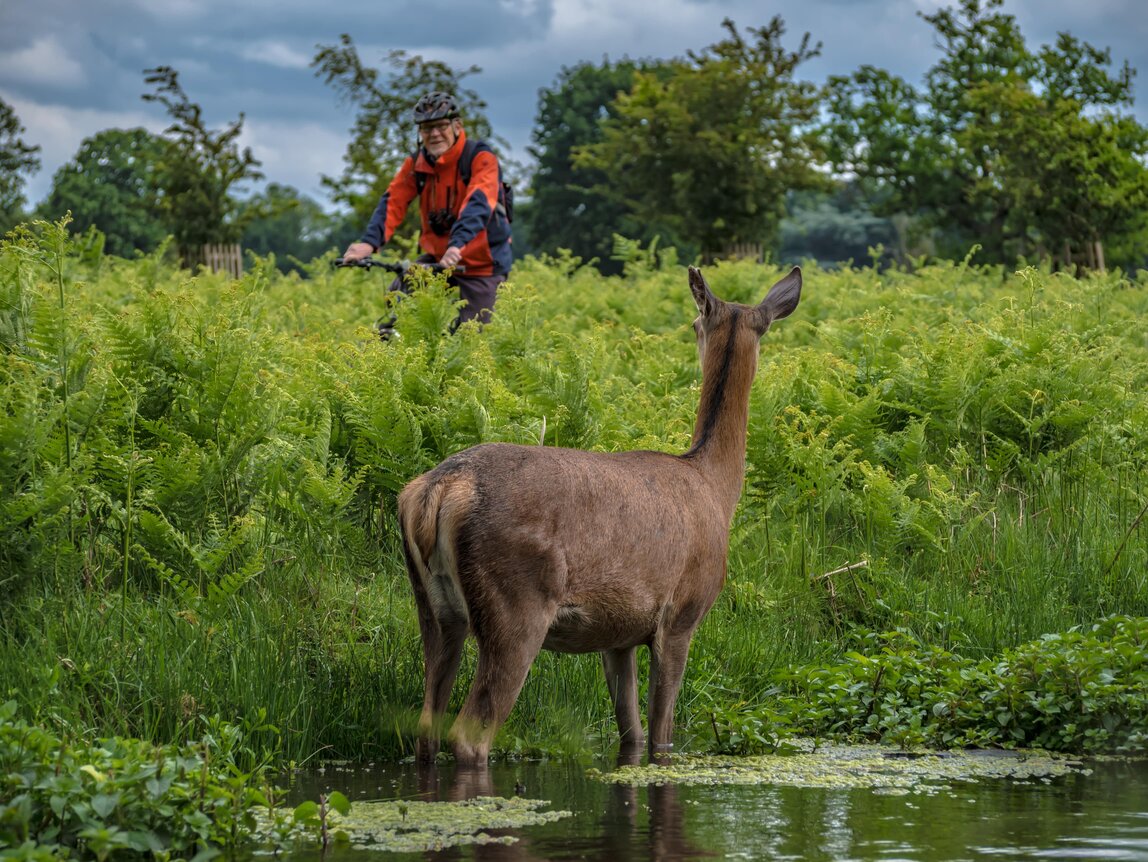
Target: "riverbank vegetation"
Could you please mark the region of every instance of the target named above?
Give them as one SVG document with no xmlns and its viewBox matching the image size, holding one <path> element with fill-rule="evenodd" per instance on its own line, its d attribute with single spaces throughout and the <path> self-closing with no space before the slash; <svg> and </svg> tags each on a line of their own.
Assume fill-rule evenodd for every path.
<svg viewBox="0 0 1148 862">
<path fill-rule="evenodd" d="M 207 722 L 201 737 L 180 745 L 155 745 L 135 739 L 111 738 L 90 741 L 31 725 L 15 716 L 16 703 L 0 704 L 0 769 L 5 777 L 0 787 L 0 858 L 21 860 L 150 858 L 207 860 L 219 855 L 218 847 L 257 846 L 275 848 L 328 843 L 317 819 L 318 803 L 308 802 L 291 811 L 282 806 L 282 791 L 272 785 L 270 765 L 247 746 L 241 729 L 216 719 Z M 333 792 L 331 803 L 346 810 L 346 798 Z"/>
<path fill-rule="evenodd" d="M 432 279 L 398 307 L 400 340 L 380 344 L 368 327 L 381 312 L 384 285 L 367 273 L 336 271 L 319 259 L 304 280 L 263 261 L 239 281 L 178 270 L 158 254 L 132 261 L 94 256 L 61 225 L 39 224 L 0 252 L 0 399 L 0 679 L 26 721 L 57 728 L 167 742 L 187 739 L 205 714 L 250 727 L 251 744 L 298 763 L 314 757 L 381 758 L 404 756 L 421 692 L 421 649 L 394 520 L 394 496 L 408 479 L 464 446 L 488 439 L 612 450 L 686 450 L 696 408 L 698 373 L 685 275 L 673 254 L 620 242 L 624 275 L 608 278 L 570 258 L 524 260 L 488 328 L 443 335 L 454 314 L 449 295 Z M 1087 632 L 1110 615 L 1148 616 L 1145 459 L 1148 455 L 1148 349 L 1141 325 L 1148 307 L 1145 284 L 1113 274 L 1078 280 L 1031 268 L 1013 272 L 956 263 L 903 271 L 807 269 L 801 314 L 766 340 L 752 398 L 745 492 L 733 526 L 728 586 L 697 635 L 678 708 L 698 747 L 727 745 L 711 731 L 717 716 L 768 716 L 786 677 L 807 697 L 819 684 L 791 667 L 841 668 L 866 632 L 901 632 L 929 658 L 938 649 L 978 663 L 1051 633 Z M 596 657 L 542 655 L 499 741 L 503 752 L 595 750 L 612 744 L 612 720 Z M 775 266 L 722 262 L 706 271 L 719 296 L 753 302 L 777 274 Z M 1046 739 L 1009 737 L 1007 722 L 984 742 L 1048 744 Z"/>
</svg>

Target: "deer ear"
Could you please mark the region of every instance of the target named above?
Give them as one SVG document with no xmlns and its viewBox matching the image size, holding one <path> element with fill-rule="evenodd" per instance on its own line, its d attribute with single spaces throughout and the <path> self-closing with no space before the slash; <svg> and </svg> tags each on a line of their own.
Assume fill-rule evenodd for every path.
<svg viewBox="0 0 1148 862">
<path fill-rule="evenodd" d="M 766 297 L 758 306 L 758 310 L 768 325 L 772 321 L 786 317 L 795 310 L 799 302 L 802 283 L 802 276 L 800 267 L 795 266 L 790 272 L 773 286 Z"/>
<path fill-rule="evenodd" d="M 700 314 L 704 317 L 709 315 L 717 306 L 717 302 L 700 270 L 690 265 L 688 270 L 689 284 L 696 304 Z"/>
</svg>

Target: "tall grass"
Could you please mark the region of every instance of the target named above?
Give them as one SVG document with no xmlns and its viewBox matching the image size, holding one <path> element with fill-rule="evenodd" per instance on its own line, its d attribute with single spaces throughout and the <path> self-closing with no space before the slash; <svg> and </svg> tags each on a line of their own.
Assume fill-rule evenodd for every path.
<svg viewBox="0 0 1148 862">
<path fill-rule="evenodd" d="M 0 251 L 0 691 L 38 721 L 162 740 L 183 739 L 199 713 L 260 726 L 286 757 L 391 757 L 404 754 L 421 696 L 421 651 L 394 521 L 394 497 L 407 480 L 458 449 L 487 439 L 589 448 L 685 450 L 692 429 L 699 380 L 684 273 L 673 258 L 629 246 L 624 276 L 606 278 L 568 258 L 521 261 L 490 326 L 442 335 L 455 313 L 449 292 L 432 279 L 398 306 L 400 341 L 381 344 L 368 328 L 384 306 L 384 280 L 314 262 L 305 279 L 280 274 L 264 260 L 239 281 L 175 270 L 161 253 L 132 261 L 93 257 L 70 243 L 64 225 L 40 225 L 10 238 Z M 925 643 L 982 655 L 1115 613 L 1148 616 L 1145 461 L 1148 457 L 1148 288 L 1119 274 L 1077 280 L 1034 269 L 1013 273 L 963 263 L 903 272 L 806 270 L 802 305 L 766 338 L 751 402 L 746 488 L 732 531 L 729 583 L 695 640 L 680 708 L 686 721 L 709 705 L 759 701 L 770 687 L 770 671 L 793 662 L 833 660 L 856 630 L 906 629 Z M 612 737 L 612 721 L 596 657 L 542 656 L 500 740 L 508 748 L 569 748 Z M 778 274 L 776 267 L 722 262 L 706 273 L 719 296 L 755 303 Z M 469 652 L 460 683 L 474 670 Z"/>
</svg>

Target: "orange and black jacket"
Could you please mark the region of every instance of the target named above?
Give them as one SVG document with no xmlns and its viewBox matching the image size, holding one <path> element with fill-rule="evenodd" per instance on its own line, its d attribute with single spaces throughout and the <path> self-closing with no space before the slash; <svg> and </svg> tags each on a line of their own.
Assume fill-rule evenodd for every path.
<svg viewBox="0 0 1148 862">
<path fill-rule="evenodd" d="M 496 210 L 501 182 L 500 169 L 496 156 L 485 147 L 477 151 L 472 160 L 469 184 L 464 184 L 459 169 L 459 160 L 466 142 L 465 132 L 461 132 L 453 146 L 433 163 L 422 147 L 414 156 L 408 156 L 383 195 L 361 239 L 377 250 L 389 241 L 403 220 L 411 202 L 418 195 L 422 226 L 420 246 L 424 252 L 440 259 L 450 246 L 462 249 L 461 266 L 465 267 L 465 276 L 508 275 L 512 264 L 511 236 L 509 224 L 504 214 Z M 432 230 L 428 215 L 444 208 L 455 216 L 448 234 L 439 235 Z M 420 196 L 415 172 L 426 174 Z"/>
</svg>

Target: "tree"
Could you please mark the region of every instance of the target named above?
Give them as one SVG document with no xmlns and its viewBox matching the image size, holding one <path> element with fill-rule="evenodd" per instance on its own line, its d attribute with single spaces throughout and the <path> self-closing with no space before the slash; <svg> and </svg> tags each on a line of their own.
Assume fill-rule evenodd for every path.
<svg viewBox="0 0 1148 862">
<path fill-rule="evenodd" d="M 605 60 L 598 67 L 587 62 L 563 69 L 554 88 L 541 91 L 530 152 L 536 160 L 536 169 L 533 175 L 529 208 L 524 208 L 523 220 L 534 251 L 554 254 L 564 248 L 584 260 L 596 259 L 603 272 L 621 271 L 610 258 L 615 233 L 647 242 L 653 238 L 645 226 L 630 217 L 627 205 L 602 191 L 610 181 L 602 169 L 574 165 L 572 155 L 575 150 L 603 140 L 602 119 L 615 115 L 615 98 L 631 89 L 637 70 L 655 74 L 664 64 L 636 63 L 625 59 L 615 64 Z"/>
<path fill-rule="evenodd" d="M 997 122 L 970 127 L 961 138 L 968 147 L 993 151 L 998 168 L 1000 190 L 1007 212 L 1006 233 L 1033 247 L 1039 256 L 1055 256 L 1066 268 L 1082 263 L 1093 269 L 1105 269 L 1105 243 L 1109 245 L 1111 257 L 1121 263 L 1142 263 L 1148 243 L 1148 173 L 1141 159 L 1148 153 L 1148 131 L 1130 118 L 1107 114 L 1085 115 L 1074 98 L 1051 98 L 1022 87 L 1003 85 L 981 88 L 969 95 L 971 103 L 991 106 Z"/>
<path fill-rule="evenodd" d="M 260 255 L 275 254 L 277 267 L 284 272 L 297 268 L 291 262 L 292 258 L 307 261 L 320 256 L 334 247 L 342 248 L 346 243 L 346 237 L 362 226 L 346 224 L 347 216 L 330 215 L 314 200 L 301 194 L 291 186 L 270 183 L 264 191 L 252 196 L 246 205 L 256 207 L 261 215 L 248 223 L 242 239 L 244 248 Z"/>
<path fill-rule="evenodd" d="M 178 73 L 168 65 L 145 70 L 145 83 L 155 86 L 155 92 L 142 95 L 144 100 L 158 102 L 165 106 L 174 123 L 165 130 L 166 144 L 157 174 L 160 188 L 159 205 L 185 259 L 196 259 L 199 249 L 206 243 L 231 243 L 239 241 L 246 223 L 259 214 L 244 205 L 232 194 L 234 188 L 244 181 L 261 179 L 260 164 L 248 148 L 240 149 L 237 143 L 244 121 L 243 114 L 221 131 L 211 131 L 205 124 L 200 106 L 190 101 L 178 80 Z"/>
<path fill-rule="evenodd" d="M 1094 244 L 1105 234 L 1121 243 L 1142 229 L 1145 135 L 1130 118 L 1119 116 L 1118 107 L 1131 105 L 1131 70 L 1127 64 L 1110 75 L 1110 55 L 1067 34 L 1035 53 L 1028 49 L 1013 17 L 1000 11 L 1003 0 L 961 0 L 959 6 L 921 17 L 935 29 L 943 56 L 927 73 L 921 91 L 883 70 L 865 66 L 852 76 L 830 79 L 826 92 L 829 119 L 823 129 L 834 168 L 875 192 L 877 213 L 906 213 L 944 230 L 942 252 L 962 256 L 976 243 L 987 260 L 1004 261 L 1062 244 Z"/>
<path fill-rule="evenodd" d="M 40 166 L 40 161 L 36 154 L 41 147 L 25 143 L 21 136 L 25 130 L 14 111 L 4 100 L 0 98 L 0 233 L 5 233 L 22 220 L 25 200 L 23 195 L 24 175 L 36 172 Z"/>
<path fill-rule="evenodd" d="M 54 176 L 50 193 L 36 210 L 44 219 L 57 220 L 70 210 L 72 214 L 72 228 L 80 233 L 94 226 L 105 235 L 105 252 L 126 258 L 137 251 L 151 251 L 162 241 L 168 233 L 158 206 L 159 169 L 165 152 L 165 141 L 142 128 L 128 129 L 109 129 L 85 139 L 73 159 L 59 169 Z"/>
<path fill-rule="evenodd" d="M 671 73 L 636 72 L 633 87 L 616 101 L 616 115 L 603 119 L 603 140 L 577 149 L 575 166 L 600 170 L 607 179 L 599 189 L 627 207 L 636 220 L 658 227 L 662 236 L 680 247 L 718 253 L 733 242 L 756 242 L 773 245 L 788 190 L 817 187 L 822 182 L 814 167 L 819 158 L 818 144 L 809 132 L 816 110 L 816 87 L 793 77 L 800 64 L 819 54 L 819 46 L 810 47 L 808 33 L 794 52 L 783 49 L 784 22 L 777 16 L 764 28 L 749 28 L 747 41 L 728 18 L 723 23 L 728 37 L 671 65 Z"/>
<path fill-rule="evenodd" d="M 363 65 L 350 35 L 343 33 L 337 46 L 320 46 L 311 64 L 320 78 L 357 109 L 351 140 L 344 156 L 344 171 L 338 178 L 323 176 L 321 182 L 331 190 L 333 201 L 348 205 L 364 225 L 374 211 L 382 194 L 404 159 L 417 147 L 417 137 L 411 117 L 414 106 L 421 96 L 432 91 L 450 92 L 460 104 L 468 136 L 491 139 L 491 127 L 485 115 L 486 104 L 476 92 L 463 86 L 463 79 L 482 70 L 476 66 L 459 71 L 442 62 L 430 61 L 398 49 L 388 52 L 385 63 L 391 69 L 385 81 L 380 81 L 379 71 Z"/>
<path fill-rule="evenodd" d="M 797 262 L 806 259 L 814 259 L 824 266 L 831 266 L 848 260 L 860 265 L 871 261 L 871 251 L 879 246 L 884 249 L 883 262 L 888 263 L 899 243 L 896 227 L 889 218 L 876 217 L 855 184 L 843 183 L 831 191 L 816 190 L 791 193 L 788 197 L 788 216 L 780 223 L 779 256 L 781 260 Z"/>
</svg>

